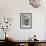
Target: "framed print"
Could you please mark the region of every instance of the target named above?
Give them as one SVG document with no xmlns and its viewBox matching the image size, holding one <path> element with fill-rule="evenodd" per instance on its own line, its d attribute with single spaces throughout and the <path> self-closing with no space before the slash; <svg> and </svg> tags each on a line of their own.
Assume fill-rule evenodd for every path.
<svg viewBox="0 0 46 46">
<path fill-rule="evenodd" d="M 32 27 L 32 13 L 20 13 L 20 28 L 25 29 L 31 29 Z"/>
</svg>

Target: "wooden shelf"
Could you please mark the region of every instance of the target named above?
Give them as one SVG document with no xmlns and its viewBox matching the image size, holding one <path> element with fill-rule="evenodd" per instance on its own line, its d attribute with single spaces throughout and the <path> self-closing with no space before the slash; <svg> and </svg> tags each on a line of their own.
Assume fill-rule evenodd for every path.
<svg viewBox="0 0 46 46">
<path fill-rule="evenodd" d="M 7 39 L 5 40 L 0 40 L 0 46 L 3 45 L 1 46 L 5 45 L 8 46 L 6 45 L 13 46 L 11 45 L 16 46 L 21 46 L 22 43 L 23 45 L 24 46 L 41 46 L 39 45 L 44 46 L 46 46 L 46 40 L 35 41 L 23 40 L 16 40 L 12 41 L 12 40 Z"/>
</svg>

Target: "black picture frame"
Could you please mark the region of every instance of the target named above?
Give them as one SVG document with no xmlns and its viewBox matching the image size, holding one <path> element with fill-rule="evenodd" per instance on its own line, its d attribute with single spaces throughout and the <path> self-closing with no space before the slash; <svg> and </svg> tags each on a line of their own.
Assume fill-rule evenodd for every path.
<svg viewBox="0 0 46 46">
<path fill-rule="evenodd" d="M 23 29 L 31 29 L 32 27 L 32 13 L 20 13 L 20 28 Z"/>
</svg>

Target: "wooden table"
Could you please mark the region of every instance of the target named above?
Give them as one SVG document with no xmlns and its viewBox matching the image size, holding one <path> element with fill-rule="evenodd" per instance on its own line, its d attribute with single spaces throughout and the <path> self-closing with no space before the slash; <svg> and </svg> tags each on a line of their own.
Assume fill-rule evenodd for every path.
<svg viewBox="0 0 46 46">
<path fill-rule="evenodd" d="M 16 44 L 16 46 L 20 46 L 20 44 L 24 44 L 24 46 L 41 46 L 45 45 L 46 46 L 46 40 L 43 40 L 35 41 L 23 40 L 18 40 L 13 42 L 17 43 Z"/>
<path fill-rule="evenodd" d="M 39 45 L 44 46 L 46 46 L 46 40 L 43 40 L 35 41 L 23 40 L 16 40 L 10 41 L 10 39 L 7 43 L 16 45 L 17 46 L 41 46 Z"/>
</svg>

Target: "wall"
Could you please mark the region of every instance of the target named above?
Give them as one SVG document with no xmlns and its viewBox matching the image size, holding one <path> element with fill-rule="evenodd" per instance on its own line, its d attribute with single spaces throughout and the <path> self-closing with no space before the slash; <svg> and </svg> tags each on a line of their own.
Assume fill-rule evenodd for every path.
<svg viewBox="0 0 46 46">
<path fill-rule="evenodd" d="M 17 40 L 28 40 L 29 39 L 29 37 L 31 37 L 35 34 L 37 35 L 37 37 L 39 40 L 44 40 L 45 39 L 45 35 L 46 34 L 45 31 L 46 29 L 45 29 L 45 21 L 46 21 L 45 19 L 45 15 L 46 15 L 46 9 L 45 8 L 32 8 L 30 5 L 28 0 L 0 0 L 0 15 L 2 17 L 6 16 L 6 17 L 13 17 L 13 22 L 12 22 L 12 25 L 10 31 L 7 32 L 10 33 L 10 35 L 12 35 L 13 37 L 16 38 Z M 20 13 L 32 13 L 32 29 L 20 29 Z M 0 39 L 2 39 L 2 36 L 0 37 Z M 2 34 L 2 31 L 1 31 Z M 45 34 L 44 33 L 45 33 Z"/>
</svg>

